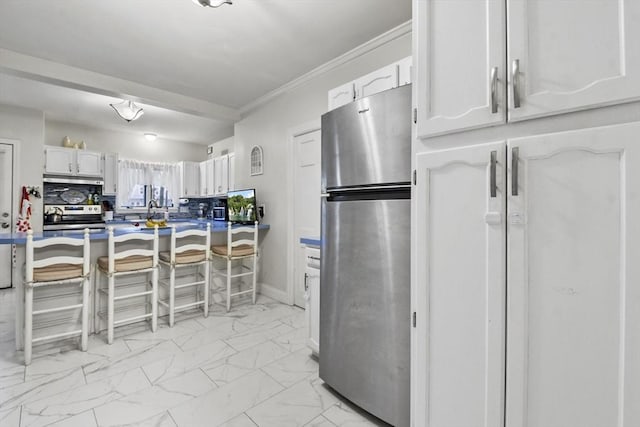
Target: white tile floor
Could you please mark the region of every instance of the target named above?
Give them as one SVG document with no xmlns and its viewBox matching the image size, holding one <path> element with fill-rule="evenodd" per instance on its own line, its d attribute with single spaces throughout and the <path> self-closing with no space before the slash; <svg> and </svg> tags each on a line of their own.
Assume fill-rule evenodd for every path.
<svg viewBox="0 0 640 427">
<path fill-rule="evenodd" d="M 0 290 L 0 426 L 181 426 L 276 427 L 299 426 L 329 427 L 334 426 L 380 426 L 384 424 L 359 410 L 328 389 L 318 377 L 318 366 L 305 344 L 305 324 L 304 311 L 261 296 L 256 305 L 240 304 L 227 314 L 222 306 L 216 305 L 207 319 L 195 313 L 180 316 L 175 326 L 170 329 L 163 318 L 155 335 L 142 324 L 116 330 L 116 341 L 109 347 L 103 335 L 90 337 L 88 353 L 79 352 L 73 339 L 55 346 L 43 344 L 34 348 L 34 359 L 29 367 L 22 366 L 22 352 L 16 352 L 13 338 L 15 297 L 12 290 Z"/>
</svg>

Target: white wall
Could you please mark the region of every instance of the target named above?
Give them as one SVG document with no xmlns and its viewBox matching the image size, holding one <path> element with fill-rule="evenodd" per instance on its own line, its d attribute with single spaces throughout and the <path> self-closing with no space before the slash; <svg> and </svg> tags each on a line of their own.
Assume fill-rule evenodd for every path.
<svg viewBox="0 0 640 427">
<path fill-rule="evenodd" d="M 222 155 L 222 151 L 226 150 L 229 154 L 235 151 L 235 147 L 234 136 L 227 138 L 218 141 L 208 146 L 213 149 L 213 153 L 208 156 L 210 157 L 216 157 Z"/>
<path fill-rule="evenodd" d="M 191 161 L 201 161 L 207 158 L 207 145 L 169 140 L 159 137 L 154 141 L 147 141 L 142 134 L 137 134 L 100 129 L 80 124 L 46 120 L 44 140 L 46 145 L 62 146 L 63 137 L 68 136 L 73 141 L 84 141 L 87 146 L 87 150 L 118 153 L 121 158 L 161 162 L 168 162 L 184 160 Z"/>
<path fill-rule="evenodd" d="M 20 141 L 19 146 L 20 159 L 18 167 L 19 175 L 14 182 L 14 215 L 17 216 L 22 186 L 42 186 L 42 176 L 44 161 L 43 149 L 44 133 L 44 116 L 42 112 L 34 110 L 0 104 L 0 138 L 14 139 Z M 35 232 L 42 231 L 42 200 L 31 197 L 32 207 L 31 225 Z"/>
<path fill-rule="evenodd" d="M 319 120 L 320 116 L 327 111 L 327 92 L 331 89 L 398 60 L 411 55 L 411 34 L 409 33 L 394 40 L 316 78 L 250 113 L 235 125 L 235 143 L 236 187 L 241 188 L 256 188 L 258 204 L 266 204 L 266 215 L 263 222 L 270 224 L 271 228 L 265 235 L 261 252 L 261 272 L 259 280 L 277 293 L 286 294 L 288 270 L 294 267 L 287 264 L 287 249 L 288 229 L 290 221 L 287 190 L 288 156 L 289 129 L 314 120 Z M 264 153 L 264 174 L 252 177 L 249 173 L 249 152 L 252 146 L 257 144 L 262 146 Z"/>
</svg>

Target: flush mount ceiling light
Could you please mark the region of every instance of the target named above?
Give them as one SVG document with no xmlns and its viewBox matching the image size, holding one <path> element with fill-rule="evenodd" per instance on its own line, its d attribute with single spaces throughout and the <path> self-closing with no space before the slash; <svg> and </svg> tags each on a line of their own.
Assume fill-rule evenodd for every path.
<svg viewBox="0 0 640 427">
<path fill-rule="evenodd" d="M 193 0 L 194 2 L 195 3 L 204 7 L 208 7 L 217 8 L 223 5 L 223 4 L 227 4 L 231 5 L 232 4 L 232 0 Z"/>
<path fill-rule="evenodd" d="M 157 134 L 153 133 L 145 133 L 144 136 L 146 140 L 151 141 L 155 141 L 157 138 Z"/>
<path fill-rule="evenodd" d="M 126 101 L 116 104 L 109 104 L 116 112 L 120 117 L 128 122 L 135 120 L 142 116 L 144 113 L 142 108 L 134 104 L 134 101 Z"/>
</svg>

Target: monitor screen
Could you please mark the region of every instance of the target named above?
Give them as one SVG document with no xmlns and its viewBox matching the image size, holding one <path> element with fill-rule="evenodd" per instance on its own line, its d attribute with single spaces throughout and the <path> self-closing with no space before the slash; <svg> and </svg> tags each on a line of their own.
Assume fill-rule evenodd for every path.
<svg viewBox="0 0 640 427">
<path fill-rule="evenodd" d="M 246 189 L 240 190 L 229 191 L 227 194 L 227 206 L 228 220 L 235 223 L 254 223 L 257 219 L 255 189 Z"/>
</svg>

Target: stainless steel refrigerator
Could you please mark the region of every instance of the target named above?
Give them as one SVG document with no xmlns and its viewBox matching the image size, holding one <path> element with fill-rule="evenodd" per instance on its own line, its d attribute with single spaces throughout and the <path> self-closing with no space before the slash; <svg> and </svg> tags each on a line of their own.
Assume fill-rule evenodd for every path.
<svg viewBox="0 0 640 427">
<path fill-rule="evenodd" d="M 409 85 L 370 96 L 329 112 L 322 116 L 322 179 L 320 307 L 320 377 L 337 392 L 375 416 L 397 427 L 409 426 L 410 418 L 410 216 L 411 90 Z"/>
</svg>

